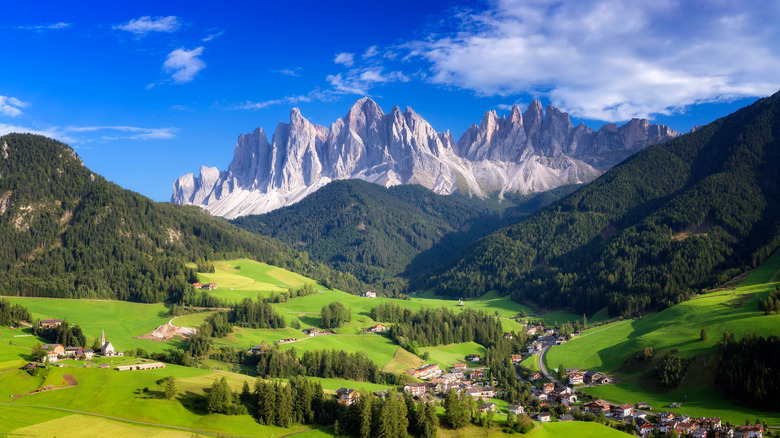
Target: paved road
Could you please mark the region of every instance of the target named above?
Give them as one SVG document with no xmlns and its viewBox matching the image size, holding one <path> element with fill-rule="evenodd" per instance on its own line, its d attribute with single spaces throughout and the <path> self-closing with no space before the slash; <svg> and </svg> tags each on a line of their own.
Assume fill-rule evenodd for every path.
<svg viewBox="0 0 780 438">
<path fill-rule="evenodd" d="M 544 363 L 544 357 L 547 352 L 551 347 L 553 345 L 547 345 L 542 351 L 539 355 L 537 360 L 539 368 L 542 374 L 551 381 L 562 388 L 566 388 L 567 386 L 552 376 L 548 371 Z"/>
</svg>

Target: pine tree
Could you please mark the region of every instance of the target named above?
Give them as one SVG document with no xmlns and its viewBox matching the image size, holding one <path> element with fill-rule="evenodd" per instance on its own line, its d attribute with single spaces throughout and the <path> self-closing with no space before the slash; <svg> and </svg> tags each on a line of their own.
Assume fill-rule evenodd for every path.
<svg viewBox="0 0 780 438">
<path fill-rule="evenodd" d="M 371 436 L 372 428 L 373 404 L 374 400 L 373 394 L 362 389 L 360 390 L 361 396 L 358 402 L 357 408 L 358 412 L 359 432 L 360 438 L 368 438 Z"/>
<path fill-rule="evenodd" d="M 700 340 L 702 341 L 706 341 L 707 339 L 707 333 L 705 328 L 702 328 L 701 332 L 700 333 Z"/>
<path fill-rule="evenodd" d="M 223 394 L 223 387 L 218 379 L 215 379 L 209 391 L 207 402 L 207 409 L 209 413 L 219 413 L 224 412 L 225 408 L 224 401 L 225 397 Z"/>
<path fill-rule="evenodd" d="M 431 438 L 437 436 L 438 424 L 439 424 L 435 406 L 431 403 L 423 402 L 418 405 L 417 424 L 416 428 L 417 436 L 421 438 Z"/>
<path fill-rule="evenodd" d="M 177 392 L 175 377 L 173 376 L 168 376 L 165 380 L 165 389 L 164 391 L 166 399 L 171 400 L 176 396 Z"/>
</svg>

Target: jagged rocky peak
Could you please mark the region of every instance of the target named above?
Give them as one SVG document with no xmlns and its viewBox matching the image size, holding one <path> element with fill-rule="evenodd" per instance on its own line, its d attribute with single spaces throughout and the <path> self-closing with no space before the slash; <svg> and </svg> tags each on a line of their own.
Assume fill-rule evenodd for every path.
<svg viewBox="0 0 780 438">
<path fill-rule="evenodd" d="M 334 179 L 357 178 L 387 186 L 402 184 L 420 184 L 439 194 L 450 194 L 456 191 L 477 196 L 517 191 L 524 193 L 554 188 L 561 185 L 587 182 L 595 178 L 604 170 L 644 146 L 673 138 L 677 134 L 667 128 L 641 120 L 632 121 L 621 127 L 606 125 L 596 132 L 583 125 L 572 127 L 569 116 L 550 105 L 544 111 L 541 102 L 534 100 L 524 112 L 516 105 L 504 117 L 491 110 L 485 113 L 479 125 L 473 124 L 456 143 L 450 131 L 438 133 L 423 117 L 408 106 L 403 111 L 396 105 L 386 114 L 373 99 L 366 97 L 357 101 L 344 116 L 335 121 L 330 128 L 310 123 L 297 107 L 291 110 L 289 123 L 279 123 L 270 140 L 261 128 L 239 136 L 234 151 L 234 158 L 227 171 L 202 167 L 198 177 L 188 173 L 174 182 L 172 202 L 201 205 L 213 214 L 230 218 L 242 215 L 262 213 L 296 202 Z"/>
</svg>

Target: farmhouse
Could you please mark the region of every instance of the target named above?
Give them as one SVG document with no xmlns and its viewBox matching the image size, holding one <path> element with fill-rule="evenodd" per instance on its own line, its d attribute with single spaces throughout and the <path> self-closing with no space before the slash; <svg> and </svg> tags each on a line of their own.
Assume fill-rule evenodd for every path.
<svg viewBox="0 0 780 438">
<path fill-rule="evenodd" d="M 493 387 L 489 386 L 484 386 L 482 389 L 482 396 L 486 398 L 493 398 L 495 395 L 495 390 Z"/>
<path fill-rule="evenodd" d="M 215 283 L 206 283 L 202 285 L 201 289 L 206 290 L 217 290 L 217 284 Z"/>
<path fill-rule="evenodd" d="M 408 372 L 411 375 L 417 378 L 425 380 L 440 376 L 442 374 L 442 370 L 440 369 L 438 364 L 427 364 L 419 368 Z"/>
<path fill-rule="evenodd" d="M 50 363 L 54 363 L 57 362 L 58 358 L 58 354 L 52 351 L 46 354 L 48 355 L 46 356 Z"/>
<path fill-rule="evenodd" d="M 349 406 L 355 403 L 359 400 L 359 392 L 355 390 L 343 387 L 336 391 L 338 398 L 338 403 L 344 405 Z"/>
<path fill-rule="evenodd" d="M 551 420 L 551 414 L 548 412 L 542 412 L 537 415 L 537 420 L 540 422 L 550 422 Z"/>
<path fill-rule="evenodd" d="M 62 320 L 58 319 L 45 319 L 41 321 L 40 322 L 39 327 L 49 328 L 53 327 L 60 326 L 62 322 Z"/>
<path fill-rule="evenodd" d="M 283 344 L 295 342 L 298 340 L 295 338 L 284 338 L 286 339 L 281 339 L 275 342 L 278 344 Z"/>
<path fill-rule="evenodd" d="M 251 354 L 261 354 L 268 350 L 270 346 L 266 344 L 260 344 L 250 348 L 250 349 L 246 351 Z"/>
<path fill-rule="evenodd" d="M 478 407 L 479 412 L 483 412 L 482 413 L 490 411 L 496 411 L 496 407 L 495 403 L 486 403 Z"/>
<path fill-rule="evenodd" d="M 509 412 L 515 415 L 524 414 L 525 412 L 524 408 L 521 404 L 518 404 L 514 405 L 509 405 Z"/>
<path fill-rule="evenodd" d="M 198 282 L 196 282 L 191 284 L 192 287 L 198 289 L 202 288 L 202 284 Z"/>
<path fill-rule="evenodd" d="M 546 394 L 548 394 L 554 391 L 555 387 L 555 384 L 550 382 L 543 384 L 543 392 Z"/>
<path fill-rule="evenodd" d="M 740 432 L 741 430 L 746 438 L 763 438 L 763 425 L 748 425 L 740 427 Z"/>
<path fill-rule="evenodd" d="M 583 408 L 586 412 L 590 412 L 596 414 L 602 413 L 602 411 L 606 413 L 610 411 L 611 407 L 609 403 L 603 400 L 597 400 L 592 402 L 583 404 Z"/>
<path fill-rule="evenodd" d="M 43 344 L 42 348 L 46 351 L 49 352 L 53 352 L 57 354 L 58 355 L 62 354 L 63 356 L 65 353 L 65 348 L 63 345 L 59 344 Z"/>
<path fill-rule="evenodd" d="M 583 375 L 580 373 L 574 373 L 568 375 L 568 383 L 571 385 L 575 385 L 582 384 L 583 382 Z"/>
<path fill-rule="evenodd" d="M 513 354 L 515 355 L 511 355 L 511 360 L 513 364 L 517 364 L 521 362 L 522 362 L 522 355 L 518 354 Z"/>
<path fill-rule="evenodd" d="M 129 365 L 125 365 L 116 367 L 118 371 L 147 370 L 150 369 L 154 369 L 165 368 L 165 364 L 160 362 L 152 362 L 148 363 L 145 363 Z"/>
<path fill-rule="evenodd" d="M 513 338 L 513 334 L 511 333 L 505 333 L 503 336 L 504 339 L 507 339 L 512 340 Z"/>
<path fill-rule="evenodd" d="M 83 347 L 79 346 L 70 346 L 65 348 L 65 355 L 68 356 L 76 356 L 78 352 L 83 350 Z"/>
<path fill-rule="evenodd" d="M 311 328 L 303 329 L 302 331 L 310 337 L 320 336 L 327 335 L 331 335 L 335 334 L 335 333 L 329 330 L 319 330 L 319 329 L 315 327 L 316 328 Z"/>
<path fill-rule="evenodd" d="M 533 381 L 540 380 L 542 377 L 541 373 L 536 372 L 529 374 L 529 379 Z"/>
<path fill-rule="evenodd" d="M 484 373 L 481 369 L 477 369 L 472 371 L 469 373 L 469 378 L 472 380 L 479 380 L 483 378 L 484 377 Z"/>
<path fill-rule="evenodd" d="M 708 434 L 708 431 L 704 429 L 694 429 L 690 434 L 690 438 L 707 438 Z"/>
<path fill-rule="evenodd" d="M 465 357 L 467 361 L 475 362 L 479 362 L 480 360 L 480 356 L 476 354 L 471 354 Z"/>
<path fill-rule="evenodd" d="M 361 296 L 367 298 L 375 298 L 377 297 L 377 293 L 374 291 L 369 290 L 367 291 L 363 291 L 365 292 L 361 293 Z"/>
<path fill-rule="evenodd" d="M 483 394 L 481 389 L 477 387 L 470 387 L 466 389 L 467 394 L 476 399 L 477 398 L 482 398 Z"/>
<path fill-rule="evenodd" d="M 616 413 L 618 416 L 625 417 L 629 417 L 633 415 L 634 411 L 634 406 L 630 404 L 623 404 L 625 405 L 621 405 L 616 408 Z"/>
<path fill-rule="evenodd" d="M 361 332 L 366 333 L 375 333 L 384 332 L 388 330 L 387 326 L 386 326 L 382 324 L 377 324 L 375 325 L 361 330 Z"/>
</svg>

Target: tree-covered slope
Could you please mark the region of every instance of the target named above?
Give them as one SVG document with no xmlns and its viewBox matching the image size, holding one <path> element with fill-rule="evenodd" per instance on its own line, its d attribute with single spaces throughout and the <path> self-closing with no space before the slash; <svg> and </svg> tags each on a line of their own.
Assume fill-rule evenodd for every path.
<svg viewBox="0 0 780 438">
<path fill-rule="evenodd" d="M 326 267 L 308 260 L 286 245 L 273 239 L 249 233 L 192 207 L 155 203 L 147 198 L 109 182 L 87 169 L 73 150 L 65 144 L 40 136 L 25 134 L 10 134 L 0 138 L 0 273 L 0 294 L 11 295 L 106 298 L 150 302 L 179 298 L 188 291 L 189 272 L 184 263 L 201 259 L 247 257 L 290 269 L 315 278 L 328 281 L 346 289 L 359 289 L 354 277 L 335 273 Z"/>
<path fill-rule="evenodd" d="M 640 312 L 652 308 L 665 307 L 763 262 L 780 244 L 780 97 L 778 93 L 667 144 L 652 146 L 617 166 L 592 183 L 521 222 L 490 235 L 471 247 L 447 269 L 431 279 L 429 284 L 441 294 L 452 296 L 479 296 L 492 289 L 511 294 L 518 300 L 532 300 L 549 307 L 571 307 L 578 311 L 593 311 L 607 304 L 613 314 Z"/>
<path fill-rule="evenodd" d="M 406 277 L 438 265 L 452 257 L 477 239 L 527 216 L 528 212 L 533 211 L 572 191 L 571 187 L 560 188 L 553 192 L 522 197 L 518 196 L 500 203 L 494 200 L 438 195 L 421 186 L 407 185 L 387 188 L 360 180 L 340 180 L 329 184 L 296 204 L 265 214 L 237 218 L 231 222 L 250 231 L 274 237 L 308 252 L 311 257 L 338 269 L 354 273 L 358 278 L 371 283 L 380 283 L 389 288 L 398 288 L 400 283 L 393 284 L 393 277 L 400 275 Z"/>
</svg>

